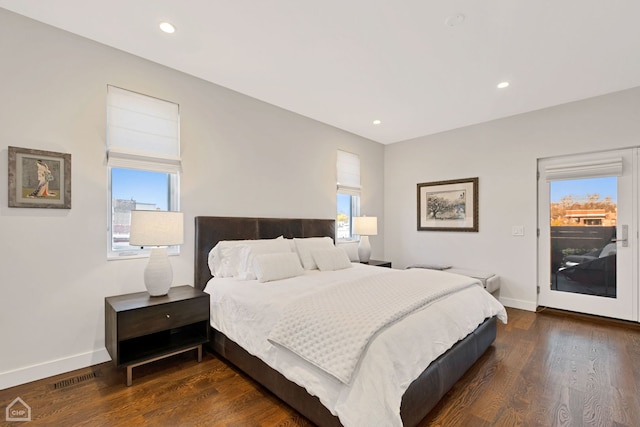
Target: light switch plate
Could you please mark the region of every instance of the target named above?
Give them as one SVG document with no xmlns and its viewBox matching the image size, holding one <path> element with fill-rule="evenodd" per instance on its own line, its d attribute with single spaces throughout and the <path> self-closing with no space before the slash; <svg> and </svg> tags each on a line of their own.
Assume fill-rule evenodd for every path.
<svg viewBox="0 0 640 427">
<path fill-rule="evenodd" d="M 520 226 L 512 226 L 512 236 L 524 236 L 524 226 Z"/>
</svg>

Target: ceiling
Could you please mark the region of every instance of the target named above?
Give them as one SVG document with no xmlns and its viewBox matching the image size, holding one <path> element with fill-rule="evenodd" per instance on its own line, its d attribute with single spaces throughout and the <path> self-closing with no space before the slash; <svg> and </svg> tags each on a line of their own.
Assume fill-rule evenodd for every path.
<svg viewBox="0 0 640 427">
<path fill-rule="evenodd" d="M 308 117 L 385 144 L 392 143 L 603 94 L 640 86 L 640 1 L 632 0 L 273 0 L 0 0 L 0 7 L 167 66 Z M 172 36 L 158 30 L 160 21 L 169 21 L 178 29 Z M 511 82 L 506 90 L 495 87 L 501 81 Z"/>
</svg>

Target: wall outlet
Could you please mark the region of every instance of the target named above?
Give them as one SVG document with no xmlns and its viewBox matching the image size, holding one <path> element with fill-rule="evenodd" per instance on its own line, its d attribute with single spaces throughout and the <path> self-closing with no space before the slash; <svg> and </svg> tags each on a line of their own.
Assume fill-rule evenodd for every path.
<svg viewBox="0 0 640 427">
<path fill-rule="evenodd" d="M 524 236 L 524 226 L 520 226 L 512 226 L 512 236 Z"/>
</svg>

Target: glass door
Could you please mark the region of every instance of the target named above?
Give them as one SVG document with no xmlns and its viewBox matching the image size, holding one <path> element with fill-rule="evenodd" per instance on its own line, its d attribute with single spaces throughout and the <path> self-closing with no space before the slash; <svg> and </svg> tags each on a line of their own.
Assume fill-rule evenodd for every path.
<svg viewBox="0 0 640 427">
<path fill-rule="evenodd" d="M 638 320 L 637 266 L 635 212 L 636 196 L 634 192 L 635 161 L 636 149 L 630 149 L 600 153 L 539 160 L 539 261 L 538 282 L 540 291 L 538 305 L 628 320 Z"/>
</svg>

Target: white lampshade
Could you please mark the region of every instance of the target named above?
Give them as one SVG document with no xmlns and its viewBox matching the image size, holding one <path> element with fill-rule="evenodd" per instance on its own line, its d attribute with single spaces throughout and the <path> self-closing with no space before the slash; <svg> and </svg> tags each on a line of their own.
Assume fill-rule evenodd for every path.
<svg viewBox="0 0 640 427">
<path fill-rule="evenodd" d="M 366 236 L 373 235 L 377 235 L 377 217 L 353 217 L 353 233 L 359 235 Z"/>
<path fill-rule="evenodd" d="M 172 268 L 168 258 L 167 251 L 165 246 L 183 244 L 183 213 L 179 212 L 155 211 L 131 211 L 131 223 L 129 244 L 133 246 L 155 246 L 151 251 L 149 262 L 145 270 L 144 279 L 147 290 L 151 296 L 161 296 L 167 294 L 171 286 L 173 278 Z"/>
<path fill-rule="evenodd" d="M 377 217 L 353 217 L 353 233 L 361 236 L 359 245 L 358 252 L 360 262 L 367 263 L 369 262 L 371 251 L 368 235 L 377 235 Z"/>
<path fill-rule="evenodd" d="M 135 210 L 131 212 L 131 223 L 129 244 L 133 246 L 166 246 L 183 244 L 183 212 L 155 211 Z"/>
</svg>

